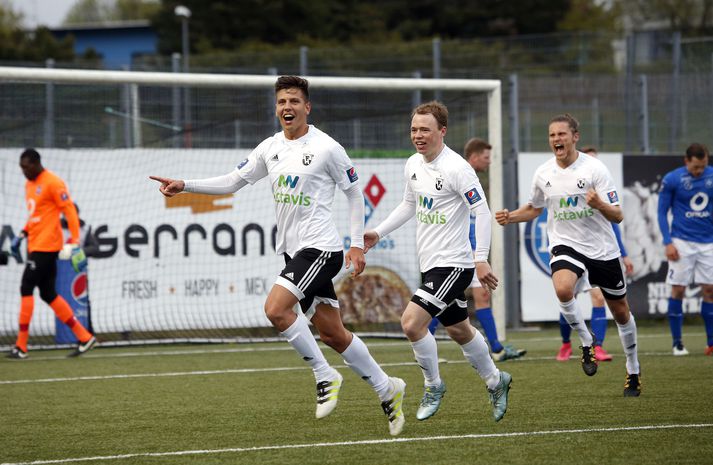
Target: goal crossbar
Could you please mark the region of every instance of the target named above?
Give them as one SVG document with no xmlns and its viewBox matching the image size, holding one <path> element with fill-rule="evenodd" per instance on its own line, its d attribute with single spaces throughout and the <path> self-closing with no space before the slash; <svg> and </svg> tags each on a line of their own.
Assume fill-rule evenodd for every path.
<svg viewBox="0 0 713 465">
<path fill-rule="evenodd" d="M 489 142 L 492 146 L 492 163 L 490 169 L 490 191 L 489 202 L 492 212 L 503 208 L 503 160 L 502 137 L 501 81 L 494 79 L 435 79 L 413 78 L 308 76 L 312 88 L 375 91 L 416 91 L 420 90 L 476 92 L 487 94 L 487 132 Z M 267 89 L 274 87 L 276 75 L 249 75 L 163 72 L 119 71 L 16 67 L 0 67 L 0 82 L 6 83 L 85 84 L 173 87 Z M 496 274 L 504 275 L 504 238 L 502 228 L 494 227 L 491 244 L 491 263 Z M 495 313 L 498 330 L 503 338 L 505 329 L 505 292 L 499 291 L 493 294 L 492 306 Z"/>
</svg>

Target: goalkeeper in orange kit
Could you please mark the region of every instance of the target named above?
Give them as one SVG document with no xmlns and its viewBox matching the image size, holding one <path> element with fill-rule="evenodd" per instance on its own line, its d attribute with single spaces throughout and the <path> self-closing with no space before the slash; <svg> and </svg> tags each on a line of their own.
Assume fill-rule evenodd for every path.
<svg viewBox="0 0 713 465">
<path fill-rule="evenodd" d="M 19 322 L 19 331 L 15 346 L 7 357 L 17 359 L 27 358 L 27 344 L 29 336 L 29 327 L 34 308 L 33 292 L 35 287 L 39 288 L 40 296 L 52 309 L 60 320 L 69 326 L 79 341 L 79 345 L 69 356 L 77 356 L 81 355 L 96 345 L 96 338 L 76 319 L 70 305 L 55 291 L 55 282 L 57 270 L 56 261 L 58 257 L 71 260 L 74 268 L 79 271 L 86 266 L 86 259 L 79 245 L 80 226 L 77 212 L 63 180 L 53 173 L 43 167 L 39 153 L 33 149 L 27 149 L 20 155 L 20 166 L 26 178 L 26 203 L 28 211 L 28 220 L 21 233 L 12 240 L 11 251 L 15 256 L 19 256 L 22 239 L 27 238 L 28 259 L 22 278 L 20 290 L 22 295 Z M 63 237 L 60 224 L 60 213 L 64 213 L 72 236 L 68 244 L 63 244 Z"/>
</svg>

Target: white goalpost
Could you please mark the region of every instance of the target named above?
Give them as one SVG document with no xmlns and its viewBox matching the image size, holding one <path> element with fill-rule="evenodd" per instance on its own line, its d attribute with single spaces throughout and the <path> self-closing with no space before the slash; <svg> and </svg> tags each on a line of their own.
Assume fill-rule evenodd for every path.
<svg viewBox="0 0 713 465">
<path fill-rule="evenodd" d="M 104 340 L 116 343 L 257 340 L 275 336 L 262 312 L 262 301 L 283 263 L 273 250 L 274 217 L 271 192 L 264 181 L 233 196 L 188 196 L 165 200 L 147 178 L 150 174 L 189 178 L 213 176 L 232 170 L 261 139 L 279 130 L 272 114 L 271 94 L 277 76 L 0 67 L 0 106 L 30 108 L 31 116 L 10 114 L 0 118 L 28 120 L 8 130 L 10 143 L 0 150 L 2 251 L 24 224 L 24 179 L 16 164 L 23 146 L 37 146 L 46 167 L 64 178 L 81 213 L 99 239 L 100 255 L 91 259 L 84 298 L 89 297 L 93 328 Z M 404 155 L 413 151 L 408 141 L 409 112 L 423 93 L 442 95 L 451 115 L 446 143 L 459 153 L 468 136 L 485 137 L 493 147 L 489 179 L 489 204 L 492 212 L 503 208 L 503 169 L 501 81 L 489 80 L 308 76 L 314 107 L 310 120 L 344 145 L 357 167 L 367 203 L 367 228 L 382 219 L 401 198 Z M 372 281 L 358 284 L 342 279 L 337 286 L 349 326 L 358 332 L 378 334 L 399 331 L 392 306 L 401 304 L 405 295 L 396 299 L 388 283 L 399 282 L 412 292 L 418 284 L 419 274 L 415 252 L 415 228 L 404 228 L 367 255 L 367 270 L 373 268 Z M 0 268 L 0 347 L 13 344 L 19 306 L 19 280 L 24 264 L 13 261 Z M 56 327 L 51 311 L 35 311 L 30 335 L 51 346 Z M 504 277 L 503 228 L 492 227 L 491 264 L 496 275 Z M 505 291 L 493 292 L 493 309 L 500 336 L 505 337 Z M 191 125 L 186 125 L 181 103 L 181 88 L 191 88 Z M 340 232 L 348 232 L 344 199 L 333 205 Z M 352 294 L 366 296 L 362 305 L 349 301 Z"/>
</svg>

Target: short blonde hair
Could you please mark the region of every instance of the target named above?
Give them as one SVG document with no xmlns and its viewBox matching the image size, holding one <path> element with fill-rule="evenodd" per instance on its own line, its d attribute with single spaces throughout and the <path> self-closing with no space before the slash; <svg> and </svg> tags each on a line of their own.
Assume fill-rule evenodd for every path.
<svg viewBox="0 0 713 465">
<path fill-rule="evenodd" d="M 427 102 L 420 105 L 415 108 L 412 113 L 412 117 L 418 114 L 423 115 L 430 114 L 434 116 L 438 124 L 438 128 L 440 129 L 448 126 L 448 112 L 447 108 L 443 103 L 434 100 L 434 101 Z"/>
</svg>

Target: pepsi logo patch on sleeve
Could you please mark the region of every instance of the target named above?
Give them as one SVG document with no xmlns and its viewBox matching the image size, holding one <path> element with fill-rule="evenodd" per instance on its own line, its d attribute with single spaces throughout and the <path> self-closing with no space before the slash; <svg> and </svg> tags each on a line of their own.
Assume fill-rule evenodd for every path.
<svg viewBox="0 0 713 465">
<path fill-rule="evenodd" d="M 609 200 L 611 204 L 618 202 L 618 196 L 616 192 L 617 191 L 612 191 L 607 194 Z"/>
<path fill-rule="evenodd" d="M 237 169 L 240 169 L 248 163 L 248 159 L 246 158 L 237 165 Z"/>
<path fill-rule="evenodd" d="M 358 176 L 354 167 L 350 167 L 350 168 L 346 170 L 346 171 L 349 181 L 353 183 L 357 181 L 358 180 Z"/>
<path fill-rule="evenodd" d="M 464 194 L 470 205 L 472 205 L 476 203 L 482 199 L 481 195 L 478 192 L 476 188 L 472 188 L 472 189 L 468 191 Z"/>
</svg>

